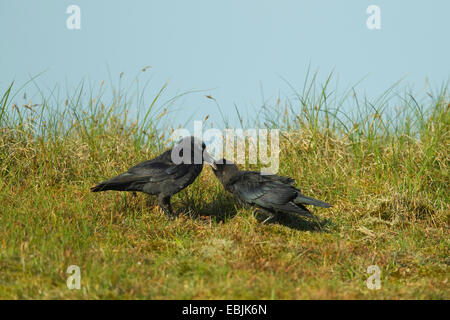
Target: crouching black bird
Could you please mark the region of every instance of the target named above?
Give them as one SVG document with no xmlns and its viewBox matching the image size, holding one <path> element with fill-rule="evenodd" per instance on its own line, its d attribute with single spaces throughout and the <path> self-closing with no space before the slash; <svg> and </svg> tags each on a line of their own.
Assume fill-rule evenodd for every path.
<svg viewBox="0 0 450 320">
<path fill-rule="evenodd" d="M 131 168 L 126 172 L 103 182 L 90 189 L 93 192 L 112 190 L 121 191 L 143 192 L 150 195 L 158 195 L 158 204 L 169 218 L 174 217 L 172 212 L 170 198 L 172 196 L 191 184 L 201 172 L 205 161 L 215 167 L 213 158 L 207 153 L 205 144 L 198 139 L 191 136 L 185 138 L 177 145 L 173 149 L 169 149 L 154 159 L 142 162 Z"/>
<path fill-rule="evenodd" d="M 241 203 L 247 206 L 254 206 L 258 208 L 269 216 L 263 223 L 273 218 L 278 214 L 283 214 L 290 213 L 295 215 L 316 218 L 304 205 L 314 205 L 319 207 L 328 208 L 332 206 L 328 203 L 305 196 L 299 190 L 292 186 L 295 180 L 291 178 L 275 175 L 263 175 L 259 172 L 253 171 L 240 171 L 236 165 L 224 159 L 216 162 L 216 165 L 213 171 L 216 176 L 221 182 L 226 190 L 235 195 Z"/>
</svg>

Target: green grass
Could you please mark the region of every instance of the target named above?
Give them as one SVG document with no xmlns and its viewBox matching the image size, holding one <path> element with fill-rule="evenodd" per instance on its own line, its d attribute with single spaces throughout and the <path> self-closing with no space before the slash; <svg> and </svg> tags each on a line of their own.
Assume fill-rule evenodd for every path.
<svg viewBox="0 0 450 320">
<path fill-rule="evenodd" d="M 315 76 L 305 82 L 304 90 L 259 111 L 258 126 L 282 128 L 280 174 L 294 177 L 301 192 L 333 204 L 331 209 L 311 208 L 324 222 L 288 219 L 275 224 L 260 225 L 250 211 L 240 208 L 214 177 L 207 166 L 195 183 L 173 198 L 174 209 L 183 215 L 176 221 L 168 221 L 153 199 L 147 196 L 111 192 L 91 194 L 88 189 L 97 182 L 121 172 L 137 162 L 153 157 L 164 149 L 164 138 L 170 131 L 163 121 L 172 100 L 163 104 L 158 90 L 152 103 L 147 105 L 140 99 L 131 102 L 119 91 L 107 106 L 101 99 L 102 91 L 83 100 L 83 84 L 62 102 L 53 96 L 41 96 L 39 105 L 14 106 L 12 87 L 6 89 L 0 103 L 0 299 L 103 299 L 107 298 L 158 299 L 449 299 L 449 192 L 450 130 L 449 97 L 446 86 L 420 103 L 411 95 L 402 95 L 396 113 L 390 104 L 395 94 L 392 88 L 373 102 L 361 98 L 352 90 L 338 98 L 329 93 L 328 83 L 318 87 Z M 81 270 L 81 290 L 69 290 L 66 286 L 68 265 L 78 265 Z M 369 290 L 366 285 L 369 265 L 379 265 L 381 272 L 381 290 Z M 127 117 L 127 109 L 137 105 L 144 116 L 132 121 Z M 353 112 L 344 112 L 344 107 L 350 105 Z"/>
</svg>

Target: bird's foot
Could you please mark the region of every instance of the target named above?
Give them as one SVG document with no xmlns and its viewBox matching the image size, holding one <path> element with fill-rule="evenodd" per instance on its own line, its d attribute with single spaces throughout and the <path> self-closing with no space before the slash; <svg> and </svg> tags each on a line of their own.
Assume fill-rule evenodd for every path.
<svg viewBox="0 0 450 320">
<path fill-rule="evenodd" d="M 261 222 L 261 224 L 267 224 L 265 223 L 271 220 L 276 216 L 273 215 L 271 216 L 270 216 Z"/>
<path fill-rule="evenodd" d="M 171 210 L 164 208 L 162 209 L 164 213 L 169 220 L 175 220 L 179 216 L 178 214 L 174 214 Z"/>
<path fill-rule="evenodd" d="M 260 213 L 264 214 L 262 216 L 258 214 L 256 217 L 259 222 L 263 225 L 272 220 L 275 221 L 277 220 L 275 214 L 272 213 L 268 211 L 264 210 L 260 210 Z"/>
</svg>

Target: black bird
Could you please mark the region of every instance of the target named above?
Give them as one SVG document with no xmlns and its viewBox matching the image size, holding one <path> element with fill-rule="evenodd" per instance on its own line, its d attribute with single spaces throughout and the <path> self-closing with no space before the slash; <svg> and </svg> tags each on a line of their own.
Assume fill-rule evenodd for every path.
<svg viewBox="0 0 450 320">
<path fill-rule="evenodd" d="M 213 171 L 216 176 L 221 182 L 225 189 L 237 197 L 239 201 L 246 206 L 254 206 L 258 208 L 269 216 L 263 223 L 273 218 L 278 214 L 283 214 L 290 213 L 295 215 L 316 218 L 304 205 L 313 205 L 324 208 L 328 208 L 332 206 L 325 202 L 308 197 L 302 194 L 299 190 L 292 186 L 295 180 L 291 178 L 275 175 L 263 175 L 259 172 L 253 171 L 241 171 L 235 164 L 224 159 L 216 162 Z"/>
<path fill-rule="evenodd" d="M 150 195 L 158 195 L 158 204 L 169 218 L 175 217 L 172 212 L 170 200 L 171 196 L 177 193 L 192 183 L 200 173 L 203 167 L 204 161 L 215 167 L 213 158 L 207 153 L 205 144 L 198 139 L 191 136 L 185 138 L 177 145 L 172 149 L 166 151 L 154 159 L 142 162 L 131 168 L 126 172 L 110 179 L 102 182 L 96 186 L 91 188 L 92 192 L 112 190 L 121 191 L 143 192 Z"/>
</svg>

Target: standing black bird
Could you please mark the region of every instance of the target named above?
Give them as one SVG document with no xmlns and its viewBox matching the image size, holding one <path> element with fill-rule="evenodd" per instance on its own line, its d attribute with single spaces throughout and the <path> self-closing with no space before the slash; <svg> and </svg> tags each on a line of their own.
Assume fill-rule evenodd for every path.
<svg viewBox="0 0 450 320">
<path fill-rule="evenodd" d="M 263 175 L 259 172 L 253 171 L 240 171 L 236 165 L 224 159 L 216 162 L 216 168 L 213 168 L 213 172 L 223 185 L 225 189 L 236 196 L 240 202 L 247 206 L 255 206 L 270 216 L 263 222 L 263 223 L 275 217 L 276 214 L 282 213 L 291 213 L 295 215 L 316 218 L 304 205 L 314 205 L 319 207 L 328 208 L 332 206 L 328 203 L 302 195 L 299 190 L 292 186 L 295 180 L 291 178 L 275 175 Z"/>
<path fill-rule="evenodd" d="M 173 149 L 169 149 L 154 159 L 142 162 L 131 168 L 126 172 L 110 179 L 102 182 L 96 186 L 91 188 L 92 192 L 106 191 L 109 190 L 141 192 L 151 195 L 158 195 L 158 204 L 169 218 L 174 217 L 172 212 L 170 200 L 171 196 L 177 193 L 192 183 L 200 173 L 203 167 L 204 161 L 215 167 L 213 158 L 207 153 L 205 144 L 198 139 L 191 136 L 185 138 L 177 145 Z"/>
</svg>

